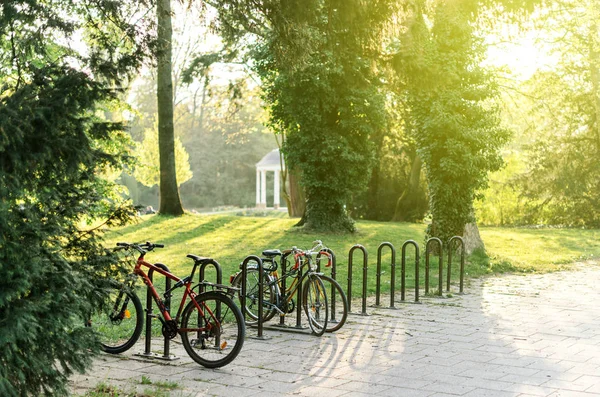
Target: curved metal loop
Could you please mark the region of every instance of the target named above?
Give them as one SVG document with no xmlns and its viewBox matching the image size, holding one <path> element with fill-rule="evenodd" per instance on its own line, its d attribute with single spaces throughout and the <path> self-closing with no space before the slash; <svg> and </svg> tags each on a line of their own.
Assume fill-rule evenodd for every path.
<svg viewBox="0 0 600 397">
<path fill-rule="evenodd" d="M 448 244 L 448 259 L 447 282 L 447 291 L 450 291 L 451 271 L 452 262 L 453 244 L 455 241 L 459 241 L 459 246 L 461 250 L 460 275 L 460 280 L 459 293 L 461 294 L 463 293 L 464 279 L 465 252 L 465 244 L 464 239 L 460 236 L 454 236 L 449 239 Z"/>
<path fill-rule="evenodd" d="M 394 308 L 395 282 L 396 253 L 395 247 L 389 242 L 384 242 L 379 245 L 377 253 L 377 271 L 376 278 L 377 276 L 376 289 L 376 301 L 375 305 L 380 306 L 381 279 L 381 268 L 382 250 L 386 247 L 390 248 L 391 252 L 391 272 L 390 295 L 390 307 Z"/>
<path fill-rule="evenodd" d="M 219 263 L 215 260 L 211 258 L 207 261 L 201 264 L 199 271 L 199 283 L 205 282 L 205 271 L 206 267 L 210 265 L 214 267 L 216 271 L 216 284 L 222 284 L 222 269 Z M 204 286 L 200 284 L 199 293 L 204 292 Z"/>
<path fill-rule="evenodd" d="M 431 251 L 430 247 L 432 242 L 436 242 L 439 247 L 439 282 L 437 295 L 442 296 L 443 282 L 443 243 L 440 239 L 436 237 L 432 237 L 427 240 L 426 245 L 426 249 L 425 282 L 425 293 L 427 294 L 429 291 L 429 258 Z"/>
<path fill-rule="evenodd" d="M 263 302 L 264 288 L 262 288 L 264 281 L 264 269 L 262 260 L 259 256 L 251 255 L 246 257 L 242 263 L 242 277 L 241 302 L 240 302 L 244 320 L 245 322 L 246 312 L 245 308 L 246 304 L 247 278 L 248 263 L 251 261 L 255 261 L 258 265 L 259 280 L 258 301 L 258 338 L 263 338 Z"/>
<path fill-rule="evenodd" d="M 358 249 L 363 252 L 363 274 L 362 297 L 362 310 L 361 314 L 366 314 L 367 285 L 368 254 L 366 248 L 360 244 L 356 244 L 351 248 L 349 252 L 348 271 L 348 298 L 349 312 L 351 312 L 352 290 L 352 277 L 353 255 L 354 251 Z"/>
<path fill-rule="evenodd" d="M 324 252 L 328 254 L 331 261 L 331 276 L 334 280 L 336 276 L 336 258 L 335 254 L 332 250 L 328 248 L 323 248 L 316 256 L 317 272 L 321 272 L 320 263 L 320 262 L 322 255 L 323 251 Z"/>
<path fill-rule="evenodd" d="M 153 304 L 154 299 L 149 285 L 148 285 L 146 300 L 147 298 L 146 307 L 146 325 L 145 348 L 143 356 L 153 356 L 154 354 L 151 347 L 152 334 Z M 170 339 L 164 336 L 163 353 L 162 359 L 170 359 Z M 154 266 L 165 271 L 170 273 L 169 269 L 165 264 L 159 263 L 155 263 Z M 171 279 L 165 276 L 165 291 L 169 291 L 171 287 Z M 164 300 L 164 305 L 168 308 L 170 308 L 171 301 L 170 296 L 166 296 Z M 151 283 L 153 281 L 154 269 L 151 268 L 148 272 L 148 277 Z"/>
<path fill-rule="evenodd" d="M 405 301 L 406 283 L 406 247 L 409 245 L 413 245 L 415 249 L 415 302 L 419 302 L 419 286 L 420 282 L 419 277 L 419 267 L 420 259 L 419 246 L 417 242 L 413 240 L 406 240 L 402 246 L 401 269 L 401 301 Z"/>
</svg>

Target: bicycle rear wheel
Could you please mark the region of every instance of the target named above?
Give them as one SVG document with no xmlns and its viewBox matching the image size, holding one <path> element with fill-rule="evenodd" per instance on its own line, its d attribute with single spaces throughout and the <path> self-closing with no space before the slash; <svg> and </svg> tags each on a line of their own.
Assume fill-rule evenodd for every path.
<svg viewBox="0 0 600 397">
<path fill-rule="evenodd" d="M 143 311 L 141 303 L 139 299 L 132 290 L 126 287 L 114 288 L 104 306 L 99 309 L 92 315 L 88 325 L 92 326 L 98 337 L 102 348 L 106 353 L 116 354 L 124 352 L 131 348 L 137 341 L 141 334 L 143 326 Z"/>
<path fill-rule="evenodd" d="M 326 331 L 328 318 L 328 314 L 327 293 L 323 282 L 319 276 L 315 274 L 312 274 L 308 276 L 304 286 L 302 303 L 306 314 L 307 314 L 309 326 L 315 335 L 320 336 Z"/>
<path fill-rule="evenodd" d="M 249 318 L 248 324 L 256 324 L 258 319 L 258 306 L 259 280 L 259 273 L 258 269 L 248 269 L 246 279 L 247 279 L 246 290 L 246 303 L 243 309 Z M 267 321 L 274 317 L 276 310 L 275 308 L 277 299 L 273 276 L 265 272 L 263 280 L 264 285 L 263 292 L 263 321 Z M 239 272 L 233 281 L 232 286 L 239 288 L 238 297 L 241 303 L 242 272 Z"/>
<path fill-rule="evenodd" d="M 201 309 L 200 311 L 193 301 L 188 303 L 183 313 L 179 330 L 184 348 L 192 359 L 201 365 L 208 368 L 217 368 L 228 364 L 238 355 L 243 345 L 245 334 L 245 327 L 241 311 L 230 298 L 222 293 L 212 291 L 200 294 L 195 298 L 196 302 Z"/>
</svg>

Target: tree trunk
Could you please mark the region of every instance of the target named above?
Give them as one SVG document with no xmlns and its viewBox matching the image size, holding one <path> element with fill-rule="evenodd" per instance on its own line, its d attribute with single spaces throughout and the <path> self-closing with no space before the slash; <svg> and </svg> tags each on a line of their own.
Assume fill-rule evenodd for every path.
<svg viewBox="0 0 600 397">
<path fill-rule="evenodd" d="M 173 115 L 173 98 L 172 65 L 172 28 L 170 0 L 157 0 L 157 94 L 158 116 L 159 152 L 160 172 L 160 196 L 159 213 L 169 215 L 180 215 L 184 213 L 179 194 L 176 174 Z"/>
<path fill-rule="evenodd" d="M 420 185 L 422 162 L 419 156 L 415 152 L 415 157 L 412 163 L 409 182 L 406 188 L 397 202 L 394 215 L 391 221 L 398 222 L 415 221 L 423 217 L 427 209 L 425 195 Z"/>
<path fill-rule="evenodd" d="M 465 243 L 465 252 L 470 255 L 474 250 L 481 249 L 485 249 L 484 243 L 480 236 L 480 234 L 476 223 L 474 222 L 466 225 L 465 226 L 463 234 L 463 239 Z"/>
<path fill-rule="evenodd" d="M 296 172 L 291 171 L 288 173 L 289 185 L 289 195 L 291 207 L 291 211 L 288 210 L 290 217 L 304 217 L 306 209 L 306 199 L 305 194 L 303 189 L 299 183 L 299 178 Z"/>
</svg>

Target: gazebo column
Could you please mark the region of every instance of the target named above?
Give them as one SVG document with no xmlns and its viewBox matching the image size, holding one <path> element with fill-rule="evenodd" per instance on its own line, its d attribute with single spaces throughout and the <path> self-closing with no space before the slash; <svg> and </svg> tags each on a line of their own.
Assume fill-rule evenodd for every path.
<svg viewBox="0 0 600 397">
<path fill-rule="evenodd" d="M 280 172 L 276 170 L 275 172 L 274 170 L 274 209 L 278 209 L 280 205 Z"/>
<path fill-rule="evenodd" d="M 261 176 L 260 180 L 261 184 L 261 190 L 260 188 L 261 196 L 260 207 L 262 208 L 266 208 L 267 201 L 266 196 L 266 172 L 267 171 L 263 170 L 261 172 Z"/>
<path fill-rule="evenodd" d="M 260 187 L 261 189 L 260 182 L 260 172 L 258 169 L 256 172 L 256 207 L 258 208 L 260 205 Z"/>
</svg>

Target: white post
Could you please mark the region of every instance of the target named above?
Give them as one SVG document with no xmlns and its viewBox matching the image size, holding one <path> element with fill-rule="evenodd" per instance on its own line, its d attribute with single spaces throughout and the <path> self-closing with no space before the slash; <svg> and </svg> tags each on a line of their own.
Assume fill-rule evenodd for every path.
<svg viewBox="0 0 600 397">
<path fill-rule="evenodd" d="M 266 198 L 266 171 L 262 169 L 261 174 L 261 203 L 260 203 L 262 208 L 266 208 L 267 201 Z"/>
<path fill-rule="evenodd" d="M 280 173 L 277 169 L 274 172 L 274 209 L 278 209 L 280 205 Z"/>
<path fill-rule="evenodd" d="M 260 205 L 260 187 L 261 189 L 260 182 L 260 172 L 257 168 L 256 175 L 256 207 L 258 208 Z"/>
</svg>

